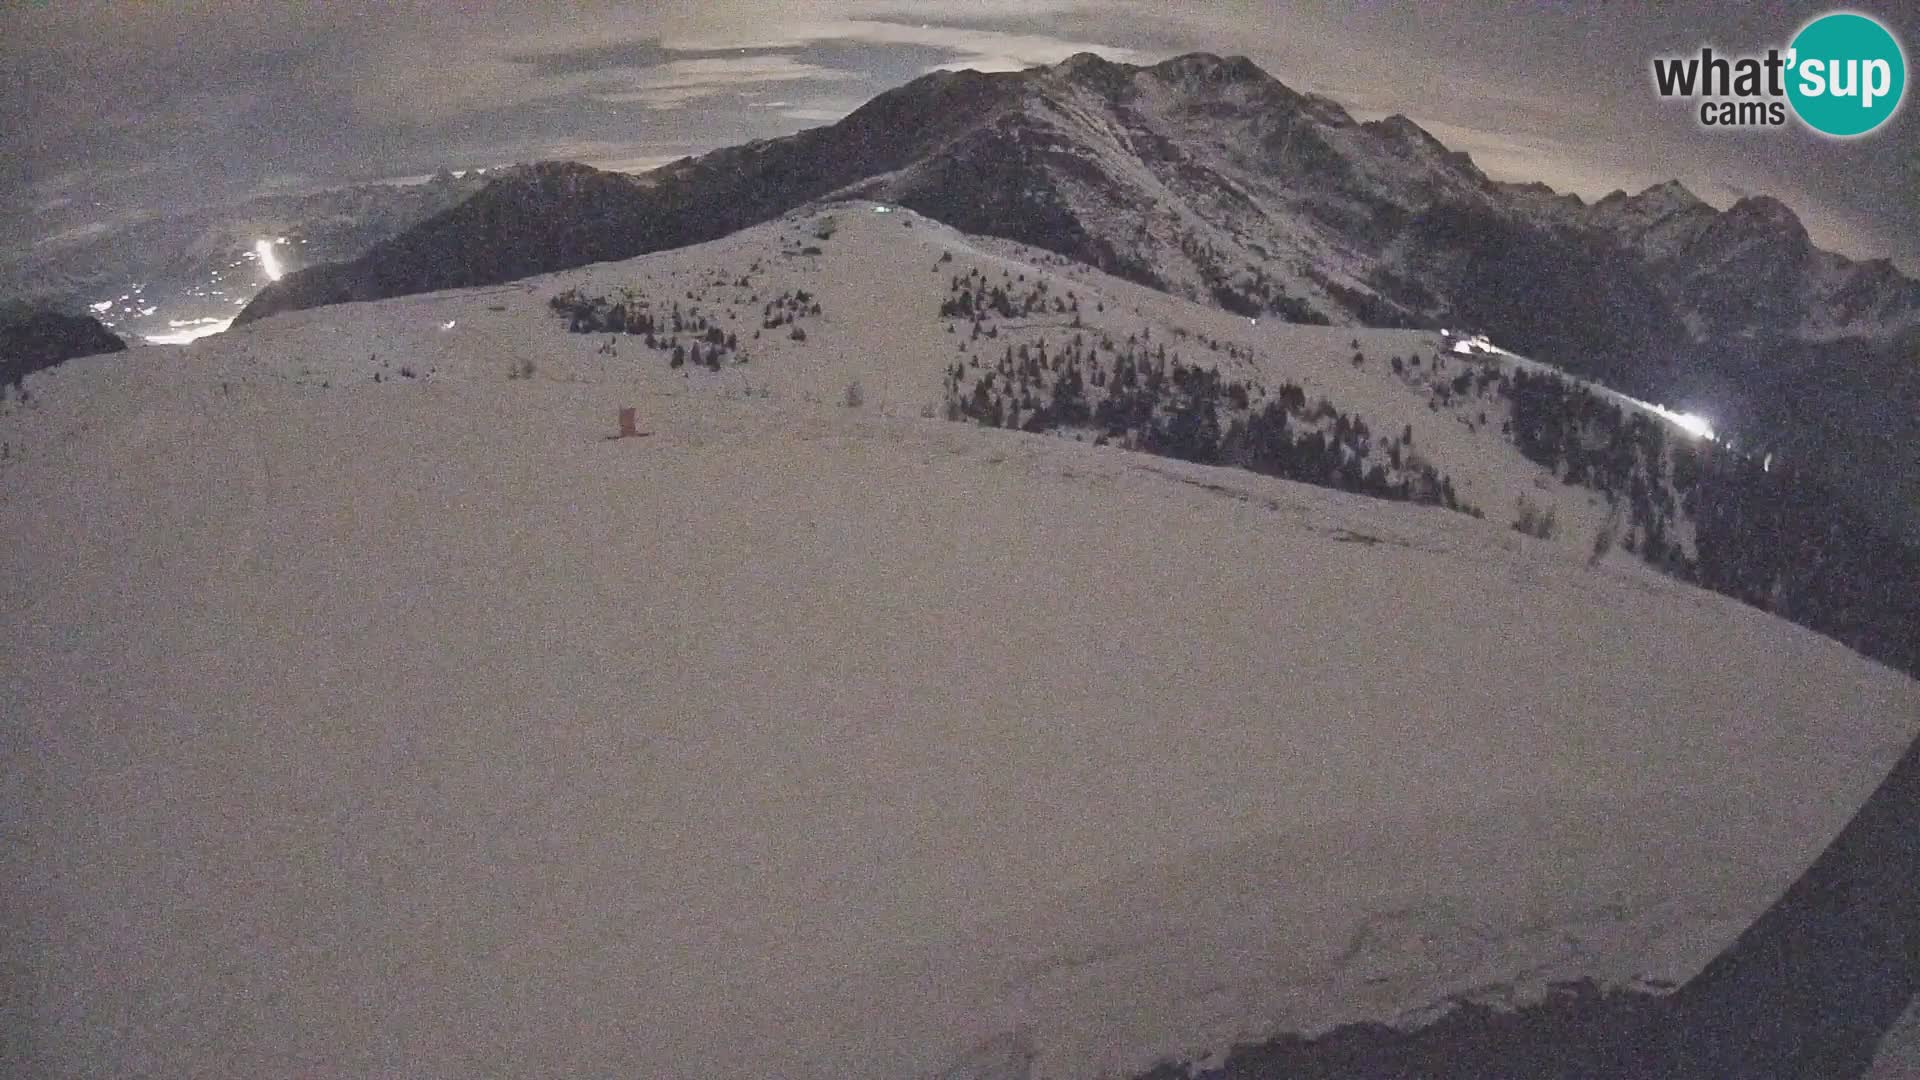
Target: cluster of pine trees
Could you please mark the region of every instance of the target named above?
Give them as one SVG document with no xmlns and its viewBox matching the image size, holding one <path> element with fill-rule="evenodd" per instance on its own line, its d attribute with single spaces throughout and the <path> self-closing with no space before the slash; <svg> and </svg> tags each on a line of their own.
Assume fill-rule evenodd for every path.
<svg viewBox="0 0 1920 1080">
<path fill-rule="evenodd" d="M 1920 552 L 1837 496 L 1821 477 L 1780 463 L 1769 467 L 1745 454 L 1712 443 L 1670 438 L 1663 422 L 1602 399 L 1589 390 L 1551 374 L 1519 371 L 1499 383 L 1511 403 L 1511 436 L 1521 452 L 1570 483 L 1590 487 L 1627 509 L 1631 528 L 1623 544 L 1660 569 L 1831 637 L 1868 656 L 1920 678 Z M 1695 552 L 1691 559 L 1671 540 L 1672 524 L 1682 512 L 1693 523 Z"/>
<path fill-rule="evenodd" d="M 1658 568 L 1683 576 L 1693 573 L 1686 552 L 1672 538 L 1686 482 L 1696 474 L 1694 445 L 1684 440 L 1668 440 L 1666 423 L 1636 410 L 1629 411 L 1581 386 L 1549 373 L 1531 373 L 1523 369 L 1496 377 L 1491 384 L 1510 402 L 1509 433 L 1516 448 L 1529 459 L 1551 471 L 1566 484 L 1591 488 L 1625 509 L 1627 532 L 1621 544 Z"/>
<path fill-rule="evenodd" d="M 799 324 L 804 318 L 822 315 L 822 309 L 817 299 L 808 290 L 789 290 L 765 304 L 762 311 L 762 330 L 776 330 L 784 326 L 788 328 L 788 338 L 797 341 L 806 341 L 806 332 Z"/>
<path fill-rule="evenodd" d="M 1767 610 L 1839 641 L 1863 654 L 1920 679 L 1920 552 L 1837 496 L 1820 477 L 1776 462 L 1770 470 L 1745 455 L 1706 447 L 1687 479 L 1683 499 L 1695 525 L 1697 555 L 1693 577 L 1698 584 Z"/>
<path fill-rule="evenodd" d="M 976 338 L 981 332 L 980 328 L 991 315 L 1005 319 L 1022 318 L 1044 315 L 1073 316 L 1073 325 L 1079 326 L 1079 300 L 1071 290 L 1065 296 L 1053 295 L 1046 280 L 1038 277 L 1029 288 L 1025 274 L 1004 274 L 1002 282 L 990 284 L 985 274 L 971 268 L 966 274 L 952 276 L 948 296 L 941 304 L 939 311 L 941 318 L 964 318 L 975 322 Z"/>
<path fill-rule="evenodd" d="M 1394 375 L 1411 389 L 1427 395 L 1429 410 L 1436 412 L 1446 409 L 1472 433 L 1489 424 L 1485 406 L 1505 399 L 1504 376 L 1496 365 L 1467 362 L 1462 370 L 1450 375 L 1447 354 L 1441 352 L 1425 358 L 1416 350 L 1404 358 L 1394 355 L 1389 357 L 1389 364 Z M 1352 361 L 1355 367 L 1365 366 L 1366 358 L 1357 350 Z M 1511 427 L 1509 423 L 1502 433 L 1511 436 Z"/>
<path fill-rule="evenodd" d="M 1105 334 L 1075 333 L 1067 345 L 1050 350 L 1046 340 L 1005 345 L 998 360 L 984 363 L 978 354 L 948 367 L 944 381 L 948 418 L 1038 433 L 1091 433 L 1096 441 L 1200 463 L 1224 465 L 1381 498 L 1437 505 L 1478 516 L 1479 511 L 1461 502 L 1450 479 L 1410 452 L 1411 432 L 1379 438 L 1362 419 L 1343 413 L 1323 398 L 1310 406 L 1303 388 L 1289 382 L 1271 393 L 1261 384 L 1225 378 L 1217 369 L 1184 362 L 1162 342 L 1152 344 L 1150 328 L 1120 344 Z M 980 311 L 1022 310 L 1045 299 L 1032 293 L 1020 298 L 958 278 L 941 314 L 974 319 L 974 339 L 993 336 L 993 326 Z"/>
<path fill-rule="evenodd" d="M 673 369 L 690 365 L 716 371 L 727 362 L 743 363 L 737 336 L 694 305 L 684 309 L 675 301 L 667 312 L 656 312 L 650 300 L 628 289 L 619 300 L 586 296 L 571 288 L 548 301 L 551 309 L 568 317 L 569 332 L 588 334 L 599 333 L 637 337 L 643 346 L 663 354 Z"/>
</svg>

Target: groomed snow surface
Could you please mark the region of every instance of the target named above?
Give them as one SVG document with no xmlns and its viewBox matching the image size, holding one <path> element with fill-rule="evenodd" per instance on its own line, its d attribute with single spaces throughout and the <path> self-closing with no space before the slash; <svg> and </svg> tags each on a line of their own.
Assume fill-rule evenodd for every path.
<svg viewBox="0 0 1920 1080">
<path fill-rule="evenodd" d="M 927 275 L 943 237 L 895 216 L 838 235 L 806 272 L 834 285 L 807 349 L 787 341 L 715 376 L 607 359 L 543 311 L 565 283 L 665 276 L 746 250 L 711 246 L 518 286 L 300 313 L 183 347 L 80 360 L 30 379 L 36 402 L 0 417 L 0 590 L 4 590 L 5 875 L 19 932 L 7 934 L 9 1073 L 60 1076 L 922 1076 L 963 1061 L 1029 1063 L 1034 1077 L 1118 1075 L 1282 1030 L 1428 1015 L 1453 994 L 1519 1000 L 1555 978 L 1682 981 L 1731 940 L 1825 846 L 1916 733 L 1920 685 L 1814 634 L 1616 558 L 1589 570 L 1583 549 L 1519 537 L 1490 503 L 1487 521 L 1083 444 L 920 418 L 955 348 L 926 305 L 892 325 L 879 316 L 909 279 L 936 305 L 953 267 Z M 636 406 L 644 438 L 611 440 L 619 407 Z M 869 404 L 845 408 L 835 391 L 857 377 Z M 521 354 L 541 357 L 534 379 L 505 378 Z"/>
</svg>

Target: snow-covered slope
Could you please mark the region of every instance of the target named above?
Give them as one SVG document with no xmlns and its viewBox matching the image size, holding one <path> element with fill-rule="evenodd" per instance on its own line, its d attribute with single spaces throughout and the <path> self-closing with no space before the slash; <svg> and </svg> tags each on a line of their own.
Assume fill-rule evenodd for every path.
<svg viewBox="0 0 1920 1080">
<path fill-rule="evenodd" d="M 0 416 L 0 589 L 5 591 L 5 871 L 24 932 L 6 938 L 12 1066 L 49 1075 L 931 1075 L 979 1050 L 1048 1077 L 1122 1072 L 1277 1030 L 1427 1013 L 1450 996 L 1519 997 L 1555 977 L 1681 980 L 1728 942 L 1823 846 L 1917 731 L 1920 685 L 1812 634 L 1617 557 L 1589 568 L 1585 550 L 1518 536 L 1504 511 L 1518 489 L 1580 513 L 1581 489 L 1547 485 L 1497 430 L 1436 408 L 1382 360 L 1426 349 L 1430 335 L 1258 325 L 894 211 L 849 205 L 810 212 L 701 247 L 505 286 L 285 315 L 188 346 L 79 360 L 29 378 L 34 401 Z M 1139 336 L 1273 387 L 1285 378 L 1386 430 L 1404 425 L 1487 518 L 1345 494 L 1245 472 L 940 419 L 945 365 L 1075 333 Z M 736 335 L 720 369 L 678 367 L 637 335 L 571 334 L 550 299 L 623 290 Z M 985 340 L 937 309 L 967 272 L 1074 295 L 1079 313 L 1000 319 Z M 611 440 L 622 407 L 636 408 L 642 437 Z"/>
<path fill-rule="evenodd" d="M 506 379 L 517 364 L 533 361 L 537 380 L 615 381 L 655 396 L 750 396 L 837 403 L 856 381 L 870 409 L 906 417 L 944 413 L 944 366 L 965 366 L 967 385 L 1012 350 L 1044 346 L 1061 355 L 1078 339 L 1109 361 L 1129 351 L 1209 368 L 1272 391 L 1288 381 L 1301 387 L 1309 407 L 1322 400 L 1365 421 L 1376 434 L 1370 462 L 1385 461 L 1388 441 L 1403 442 L 1406 459 L 1427 461 L 1452 480 L 1462 502 L 1501 524 L 1512 523 L 1520 498 L 1556 515 L 1555 541 L 1585 549 L 1609 518 L 1610 506 L 1590 488 L 1563 485 L 1517 452 L 1502 428 L 1510 406 L 1485 387 L 1438 408 L 1435 387 L 1471 372 L 1512 370 L 1510 358 L 1460 358 L 1438 332 L 1319 327 L 1242 317 L 1112 277 L 1054 254 L 1000 239 L 968 236 L 903 208 L 864 201 L 798 210 L 775 222 L 691 248 L 488 288 L 428 295 L 410 303 L 367 304 L 345 322 L 324 309 L 279 316 L 270 338 L 233 332 L 197 345 L 197 364 L 224 380 L 278 379 L 335 387 L 373 380 Z M 968 276 L 1017 296 L 1047 283 L 1046 309 L 982 322 L 994 336 L 975 337 L 966 318 L 937 316 L 957 277 Z M 572 334 L 548 303 L 563 292 L 651 312 L 659 328 L 655 347 L 628 333 Z M 736 339 L 718 370 L 670 367 L 668 339 L 693 345 L 699 316 Z M 797 322 L 767 326 L 767 305 L 806 294 Z M 687 330 L 670 335 L 669 320 L 677 309 Z M 1071 297 L 1076 311 L 1053 310 Z"/>
</svg>

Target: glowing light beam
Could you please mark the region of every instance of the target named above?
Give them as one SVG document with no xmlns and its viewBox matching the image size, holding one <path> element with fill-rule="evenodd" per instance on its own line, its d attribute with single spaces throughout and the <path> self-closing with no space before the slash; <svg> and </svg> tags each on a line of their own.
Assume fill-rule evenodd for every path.
<svg viewBox="0 0 1920 1080">
<path fill-rule="evenodd" d="M 1658 405 L 1648 404 L 1647 408 L 1676 426 L 1692 437 L 1718 441 L 1717 435 L 1710 421 L 1706 418 L 1697 414 L 1677 412 Z"/>
<path fill-rule="evenodd" d="M 284 272 L 273 252 L 273 242 L 266 239 L 261 239 L 256 242 L 255 250 L 262 268 L 271 282 L 281 280 Z"/>
</svg>

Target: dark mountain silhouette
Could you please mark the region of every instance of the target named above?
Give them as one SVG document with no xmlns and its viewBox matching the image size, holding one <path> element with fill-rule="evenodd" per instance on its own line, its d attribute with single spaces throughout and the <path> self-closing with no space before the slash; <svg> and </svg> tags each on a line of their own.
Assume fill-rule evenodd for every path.
<svg viewBox="0 0 1920 1080">
<path fill-rule="evenodd" d="M 1340 323 L 1513 322 L 1518 329 L 1491 326 L 1522 347 L 1564 341 L 1590 351 L 1627 352 L 1740 331 L 1822 340 L 1849 331 L 1885 338 L 1920 320 L 1920 286 L 1881 263 L 1861 264 L 1814 250 L 1796 217 L 1775 199 L 1748 198 L 1722 214 L 1673 184 L 1586 204 L 1535 185 L 1497 184 L 1403 116 L 1362 124 L 1331 100 L 1293 91 L 1244 58 L 1193 54 L 1142 68 L 1082 54 L 1053 67 L 994 74 L 938 72 L 881 95 L 835 125 L 712 152 L 636 178 L 563 163 L 522 167 L 497 178 L 477 196 L 343 265 L 309 268 L 266 290 L 239 316 L 242 323 L 284 310 L 499 281 L 711 239 L 824 197 L 855 195 L 898 202 L 963 230 L 1020 240 L 1158 287 L 1234 308 Z M 1564 306 L 1553 332 L 1529 328 Z M 1644 312 L 1622 324 L 1620 310 Z"/>
<path fill-rule="evenodd" d="M 124 351 L 127 345 L 90 316 L 71 315 L 25 305 L 0 305 L 0 387 L 17 386 L 29 374 L 58 364 L 73 357 Z"/>
<path fill-rule="evenodd" d="M 837 124 L 770 141 L 753 142 L 674 163 L 642 176 L 605 172 L 575 163 L 542 163 L 509 170 L 468 201 L 346 262 L 300 270 L 261 292 L 235 319 L 238 325 L 285 310 L 487 284 L 711 240 L 772 218 L 868 176 L 926 156 L 1004 98 L 1010 85 L 997 77 L 966 71 L 933 75 L 880 96 Z"/>
</svg>

